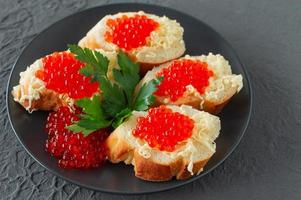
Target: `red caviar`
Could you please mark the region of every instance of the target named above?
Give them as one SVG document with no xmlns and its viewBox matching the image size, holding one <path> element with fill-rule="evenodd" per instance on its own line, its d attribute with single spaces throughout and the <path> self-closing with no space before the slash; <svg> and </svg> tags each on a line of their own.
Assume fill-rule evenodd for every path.
<svg viewBox="0 0 301 200">
<path fill-rule="evenodd" d="M 155 30 L 159 25 L 157 22 L 151 19 L 144 15 L 140 15 L 136 14 L 136 15 L 129 17 L 125 15 L 121 17 L 113 19 L 107 19 L 107 25 L 111 30 L 106 32 L 104 36 L 106 40 L 113 43 L 119 47 L 129 51 L 135 48 L 145 45 L 147 42 L 147 38 L 150 36 L 151 32 Z"/>
<path fill-rule="evenodd" d="M 68 96 L 74 99 L 77 99 L 85 97 L 91 97 L 98 89 L 98 83 L 91 83 L 91 79 L 79 73 L 80 68 L 84 67 L 84 64 L 75 58 L 73 54 L 69 52 L 56 52 L 47 56 L 42 59 L 44 69 L 37 71 L 35 75 L 40 79 L 44 81 L 47 89 L 50 89 L 62 94 L 63 93 L 68 94 Z"/>
<path fill-rule="evenodd" d="M 187 116 L 173 111 L 162 104 L 160 107 L 154 108 L 149 109 L 147 117 L 139 117 L 137 120 L 137 125 L 135 129 L 134 129 L 132 133 L 134 136 L 146 141 L 149 145 L 149 146 L 153 148 L 157 148 L 162 151 L 173 151 L 176 145 L 181 142 L 191 137 L 194 126 L 194 121 Z"/>
<path fill-rule="evenodd" d="M 108 132 L 104 129 L 99 130 L 92 133 L 85 138 L 82 133 L 75 134 L 65 128 L 67 126 L 78 120 L 77 115 L 82 112 L 77 108 L 74 112 L 70 112 L 70 108 L 66 107 L 61 107 L 55 112 L 51 112 L 47 118 L 46 129 L 48 136 L 46 143 L 46 151 L 50 153 L 53 156 L 59 159 L 58 163 L 60 167 L 67 168 L 89 168 L 98 167 L 103 164 L 106 159 L 106 155 L 107 149 L 105 145 L 105 140 L 108 136 Z"/>
<path fill-rule="evenodd" d="M 209 84 L 209 78 L 214 75 L 212 71 L 208 68 L 208 64 L 204 62 L 191 60 L 187 59 L 177 60 L 172 62 L 168 67 L 160 71 L 157 75 L 159 77 L 165 77 L 161 83 L 158 87 L 158 89 L 155 93 L 155 95 L 160 96 L 168 96 L 171 101 L 175 101 L 179 98 L 182 97 L 185 92 L 188 85 L 192 85 L 200 94 L 204 93 L 206 88 Z"/>
</svg>

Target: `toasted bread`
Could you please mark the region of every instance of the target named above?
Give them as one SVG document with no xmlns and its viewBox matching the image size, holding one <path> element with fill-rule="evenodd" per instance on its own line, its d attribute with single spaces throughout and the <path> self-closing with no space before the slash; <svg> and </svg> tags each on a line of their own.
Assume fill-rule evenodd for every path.
<svg viewBox="0 0 301 200">
<path fill-rule="evenodd" d="M 159 96 L 155 95 L 155 105 L 168 104 L 179 105 L 183 105 L 183 104 L 192 106 L 197 109 L 203 110 L 209 112 L 213 114 L 217 114 L 229 101 L 233 95 L 239 92 L 243 86 L 242 80 L 242 76 L 238 75 L 232 74 L 231 67 L 226 59 L 222 56 L 218 54 L 216 55 L 209 53 L 208 55 L 194 56 L 186 56 L 177 60 L 186 59 L 196 60 L 208 63 L 208 68 L 213 71 L 214 75 L 209 80 L 209 85 L 203 94 L 200 94 L 192 85 L 188 85 L 185 92 L 182 97 L 178 98 L 176 101 L 172 101 L 168 96 Z M 137 90 L 145 83 L 155 78 L 160 71 L 164 68 L 168 68 L 173 61 L 172 61 L 154 68 L 153 70 L 149 71 L 141 81 L 137 87 Z"/>
<path fill-rule="evenodd" d="M 14 100 L 22 105 L 27 111 L 31 112 L 37 110 L 47 110 L 45 111 L 53 110 L 57 110 L 61 106 L 72 106 L 75 101 L 66 94 L 60 94 L 52 90 L 46 88 L 44 82 L 40 79 L 36 77 L 36 72 L 39 70 L 43 70 L 43 65 L 42 58 L 40 58 L 31 65 L 23 72 L 20 73 L 20 80 L 18 85 L 14 87 L 12 93 Z M 108 74 L 108 79 L 113 79 L 112 71 L 113 67 L 118 67 L 117 58 L 117 53 L 112 51 L 113 52 L 106 52 L 101 49 L 96 51 L 98 51 L 104 55 L 109 59 Z"/>
<path fill-rule="evenodd" d="M 38 59 L 23 72 L 20 73 L 20 78 L 19 85 L 13 87 L 12 95 L 13 95 L 15 101 L 21 104 L 24 108 L 30 112 L 40 109 L 43 110 L 54 110 L 58 109 L 58 107 L 62 106 L 67 105 L 73 101 L 65 95 L 61 95 L 49 89 L 45 88 L 45 84 L 42 80 L 38 79 L 35 75 L 37 71 L 43 68 L 43 64 L 41 59 Z"/>
<path fill-rule="evenodd" d="M 185 179 L 200 173 L 210 158 L 215 152 L 215 145 L 214 140 L 218 137 L 220 129 L 220 122 L 219 118 L 208 113 L 194 109 L 190 106 L 185 105 L 177 106 L 169 105 L 168 108 L 172 109 L 172 111 L 188 116 L 194 121 L 194 126 L 191 137 L 176 145 L 175 150 L 171 152 L 158 150 L 149 146 L 147 142 L 136 137 L 131 133 L 137 124 L 137 117 L 146 116 L 148 112 L 134 112 L 132 116 L 125 122 L 118 127 L 108 138 L 106 142 L 108 147 L 108 156 L 110 161 L 114 163 L 123 162 L 134 165 L 135 175 L 139 178 L 150 181 L 166 181 L 175 177 L 178 179 Z"/>
<path fill-rule="evenodd" d="M 107 25 L 107 21 L 110 19 L 114 19 L 119 18 L 125 15 L 129 17 L 136 15 L 144 15 L 160 24 L 159 27 L 153 31 L 147 39 L 147 43 L 140 47 L 131 50 L 127 52 L 132 59 L 137 62 L 141 63 L 141 69 L 142 73 L 150 69 L 155 65 L 158 65 L 181 56 L 185 50 L 185 45 L 183 39 L 183 34 L 184 30 L 176 20 L 172 20 L 166 17 L 165 16 L 161 17 L 151 14 L 144 13 L 142 10 L 138 12 L 128 12 L 120 13 L 113 15 L 107 15 L 103 18 L 88 32 L 86 36 L 79 41 L 79 46 L 88 48 L 93 49 L 97 49 L 101 48 L 107 51 L 118 51 L 119 47 L 111 42 L 108 42 L 105 38 L 105 33 L 111 29 Z"/>
</svg>

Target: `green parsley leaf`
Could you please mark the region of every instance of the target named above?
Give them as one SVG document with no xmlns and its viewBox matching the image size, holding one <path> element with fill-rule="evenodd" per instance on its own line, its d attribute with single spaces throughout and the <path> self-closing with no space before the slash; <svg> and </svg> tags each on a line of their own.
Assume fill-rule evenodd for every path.
<svg viewBox="0 0 301 200">
<path fill-rule="evenodd" d="M 112 125 L 113 128 L 116 128 L 121 124 L 129 117 L 131 116 L 133 111 L 131 109 L 127 108 L 125 108 L 125 109 L 118 113 L 117 113 L 113 122 Z"/>
<path fill-rule="evenodd" d="M 118 56 L 118 63 L 121 69 L 122 70 L 117 70 L 115 67 L 113 70 L 113 75 L 115 80 L 123 90 L 125 94 L 127 99 L 127 103 L 130 105 L 132 103 L 134 94 L 135 88 L 138 83 L 140 79 L 139 70 L 139 64 L 132 61 L 129 58 L 123 51 L 119 51 Z"/>
<path fill-rule="evenodd" d="M 159 77 L 159 78 L 154 79 L 144 84 L 143 85 L 140 90 L 138 94 L 135 99 L 134 104 L 134 110 L 141 111 L 147 110 L 149 106 L 150 105 L 154 103 L 154 98 L 153 94 L 157 89 L 157 87 L 163 79 L 163 77 Z"/>
<path fill-rule="evenodd" d="M 82 68 L 81 68 L 79 72 L 85 76 L 89 77 L 93 76 L 95 72 L 93 67 L 90 65 L 88 65 L 86 66 Z"/>
<path fill-rule="evenodd" d="M 102 107 L 106 114 L 110 116 L 110 117 L 114 117 L 114 116 L 128 106 L 126 104 L 126 99 L 124 94 L 122 90 L 119 85 L 116 84 L 111 82 L 106 78 L 104 77 L 102 77 L 99 79 L 100 83 L 100 90 L 101 88 L 103 98 Z"/>
<path fill-rule="evenodd" d="M 99 52 L 97 51 L 93 51 L 87 48 L 82 48 L 77 45 L 68 45 L 69 50 L 74 54 L 76 55 L 76 58 L 86 64 L 86 66 L 83 70 L 79 71 L 84 75 L 92 76 L 90 75 L 93 74 L 93 80 L 96 81 L 101 76 L 106 76 L 108 70 L 108 66 L 109 62 L 108 58 L 104 56 Z"/>
<path fill-rule="evenodd" d="M 85 98 L 83 98 L 76 101 L 76 105 L 82 108 L 84 113 L 89 116 L 96 119 L 103 119 L 105 118 L 101 106 L 100 96 L 99 95 L 95 95 L 91 98 L 93 99 Z"/>
<path fill-rule="evenodd" d="M 66 128 L 71 131 L 75 133 L 81 133 L 85 136 L 87 136 L 91 133 L 95 131 L 96 130 L 89 130 L 83 127 L 81 127 L 76 124 L 73 124 L 66 127 Z"/>
<path fill-rule="evenodd" d="M 81 120 L 77 122 L 77 125 L 81 127 L 84 127 L 89 130 L 95 130 L 93 131 L 110 126 L 111 122 L 111 121 L 104 120 L 88 119 L 81 119 Z"/>
<path fill-rule="evenodd" d="M 115 129 L 128 118 L 131 116 L 133 111 L 136 110 L 140 111 L 145 110 L 154 102 L 154 98 L 153 94 L 156 90 L 158 84 L 162 81 L 163 77 L 149 81 L 141 87 L 136 96 L 134 95 L 136 87 L 140 80 L 139 71 L 139 64 L 134 62 L 121 50 L 118 54 L 118 63 L 121 69 L 113 68 L 114 81 L 110 80 L 107 75 L 109 60 L 100 53 L 86 48 L 82 48 L 76 45 L 68 45 L 69 49 L 75 56 L 75 57 L 86 65 L 78 71 L 85 76 L 90 77 L 95 81 L 99 82 L 101 93 L 101 95 L 95 95 L 91 98 L 83 98 L 76 101 L 76 105 L 83 109 L 83 113 L 79 115 L 78 114 L 79 120 L 66 128 L 76 133 L 81 133 L 86 136 L 99 129 L 111 126 Z"/>
<path fill-rule="evenodd" d="M 132 61 L 124 52 L 120 50 L 118 54 L 118 63 L 124 74 L 125 73 L 126 73 L 134 75 L 139 73 L 139 64 Z"/>
<path fill-rule="evenodd" d="M 78 126 L 77 124 L 73 124 L 66 127 L 66 128 L 71 131 L 75 133 L 79 133 L 82 132 L 83 128 Z"/>
<path fill-rule="evenodd" d="M 98 95 L 94 95 L 92 99 L 86 98 L 81 99 L 76 101 L 76 105 L 82 108 L 84 114 L 79 115 L 80 120 L 72 125 L 66 127 L 68 129 L 76 133 L 82 132 L 85 136 L 99 129 L 107 127 L 111 125 L 111 121 L 106 119 L 106 117 L 101 106 L 100 96 Z"/>
</svg>

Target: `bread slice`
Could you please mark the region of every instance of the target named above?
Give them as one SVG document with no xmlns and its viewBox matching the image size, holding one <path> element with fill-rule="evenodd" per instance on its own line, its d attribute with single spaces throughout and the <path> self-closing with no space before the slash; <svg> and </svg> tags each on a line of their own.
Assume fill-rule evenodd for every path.
<svg viewBox="0 0 301 200">
<path fill-rule="evenodd" d="M 52 90 L 46 88 L 43 81 L 36 77 L 36 72 L 43 69 L 43 65 L 42 58 L 35 61 L 32 65 L 28 66 L 25 71 L 20 73 L 20 80 L 18 85 L 13 87 L 12 93 L 14 100 L 22 105 L 27 111 L 32 112 L 36 110 L 45 110 L 47 111 L 52 110 L 56 110 L 62 106 L 72 106 L 75 101 L 66 94 L 60 94 Z M 112 51 L 113 52 L 107 52 L 101 49 L 97 50 L 109 59 L 108 74 L 108 79 L 113 79 L 113 75 L 112 72 L 114 67 L 118 66 L 117 57 L 117 53 Z"/>
<path fill-rule="evenodd" d="M 61 106 L 68 105 L 70 99 L 67 96 L 63 95 L 60 96 L 59 94 L 49 89 L 45 88 L 45 84 L 42 80 L 38 79 L 35 75 L 37 71 L 43 68 L 42 59 L 38 59 L 23 72 L 20 73 L 20 78 L 19 85 L 13 87 L 12 94 L 15 101 L 21 104 L 24 108 L 30 112 L 40 109 L 43 110 L 55 110 Z"/>
<path fill-rule="evenodd" d="M 155 96 L 155 105 L 167 104 L 180 105 L 184 104 L 192 106 L 197 109 L 203 110 L 209 112 L 213 114 L 217 114 L 229 101 L 233 95 L 239 92 L 243 86 L 242 77 L 241 75 L 232 74 L 231 67 L 226 59 L 222 56 L 218 54 L 216 55 L 210 53 L 207 55 L 195 56 L 191 56 L 187 55 L 184 57 L 177 59 L 179 60 L 184 59 L 188 59 L 201 61 L 207 63 L 209 68 L 214 72 L 214 76 L 209 78 L 209 85 L 206 89 L 204 94 L 200 94 L 192 85 L 188 85 L 186 90 L 183 96 L 179 98 L 175 101 L 171 101 L 168 96 Z M 155 78 L 157 73 L 163 69 L 169 67 L 172 61 L 154 68 L 153 70 L 149 71 L 141 81 L 137 88 L 137 90 L 145 83 Z"/>
<path fill-rule="evenodd" d="M 108 138 L 106 142 L 108 147 L 108 156 L 110 161 L 114 163 L 123 162 L 134 165 L 135 175 L 139 178 L 150 181 L 166 181 L 176 177 L 176 179 L 185 179 L 200 173 L 208 161 L 215 152 L 216 147 L 215 146 L 214 140 L 218 137 L 220 129 L 220 122 L 219 118 L 208 113 L 194 109 L 190 106 L 185 105 L 177 106 L 169 105 L 168 108 L 172 109 L 173 112 L 178 112 L 191 118 L 195 122 L 191 137 L 178 144 L 177 145 L 175 150 L 171 152 L 163 151 L 149 147 L 148 143 L 132 135 L 133 130 L 137 124 L 137 117 L 146 116 L 148 112 L 134 112 L 132 116 L 125 122 L 118 127 Z"/>
<path fill-rule="evenodd" d="M 183 38 L 183 34 L 184 30 L 179 23 L 166 17 L 166 16 L 161 17 L 151 14 L 144 13 L 142 10 L 138 12 L 128 12 L 118 13 L 114 15 L 107 15 L 103 18 L 87 33 L 85 37 L 80 40 L 78 44 L 82 47 L 86 47 L 92 49 L 97 49 L 101 48 L 107 51 L 118 51 L 119 47 L 111 42 L 108 42 L 105 38 L 105 33 L 111 29 L 107 25 L 107 21 L 110 19 L 114 19 L 119 18 L 125 15 L 129 17 L 136 15 L 144 15 L 153 20 L 159 23 L 159 27 L 153 31 L 151 33 L 147 40 L 147 44 L 143 46 L 133 49 L 127 52 L 135 61 L 141 63 L 141 71 L 145 72 L 150 69 L 155 65 L 158 65 L 181 56 L 185 50 L 185 46 Z"/>
</svg>

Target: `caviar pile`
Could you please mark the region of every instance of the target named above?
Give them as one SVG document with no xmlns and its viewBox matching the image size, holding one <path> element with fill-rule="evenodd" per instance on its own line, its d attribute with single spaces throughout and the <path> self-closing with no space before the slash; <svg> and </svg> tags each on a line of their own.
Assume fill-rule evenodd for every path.
<svg viewBox="0 0 301 200">
<path fill-rule="evenodd" d="M 50 89 L 61 94 L 68 94 L 69 98 L 77 99 L 85 97 L 91 97 L 98 89 L 98 83 L 91 83 L 91 80 L 85 76 L 80 74 L 78 70 L 85 66 L 84 64 L 77 60 L 73 54 L 69 52 L 56 52 L 47 56 L 42 59 L 43 65 L 43 70 L 38 70 L 35 75 L 40 79 L 44 81 L 47 89 Z"/>
<path fill-rule="evenodd" d="M 111 42 L 121 48 L 127 51 L 146 45 L 148 36 L 150 36 L 151 32 L 155 30 L 159 25 L 157 22 L 151 19 L 144 15 L 140 15 L 136 14 L 135 16 L 129 17 L 125 15 L 119 18 L 111 19 L 107 19 L 107 25 L 110 29 L 110 31 L 107 31 L 104 36 L 107 41 Z"/>
<path fill-rule="evenodd" d="M 177 60 L 172 62 L 168 67 L 160 71 L 157 75 L 159 77 L 165 77 L 161 83 L 158 87 L 158 89 L 155 93 L 155 95 L 160 96 L 169 97 L 171 101 L 175 101 L 182 97 L 186 90 L 188 85 L 192 85 L 200 94 L 204 93 L 206 88 L 209 84 L 209 77 L 213 76 L 213 72 L 209 69 L 207 63 L 203 62 L 186 59 Z"/>
<path fill-rule="evenodd" d="M 173 111 L 162 104 L 160 107 L 154 108 L 149 109 L 147 117 L 139 117 L 137 120 L 137 125 L 132 133 L 134 136 L 146 141 L 150 147 L 158 149 L 162 151 L 173 151 L 178 143 L 187 139 L 192 136 L 192 131 L 194 127 L 194 121 L 187 116 Z"/>
<path fill-rule="evenodd" d="M 108 136 L 108 132 L 104 129 L 99 130 L 94 132 L 86 137 L 81 133 L 75 134 L 64 127 L 70 125 L 74 121 L 78 120 L 77 114 L 82 113 L 77 107 L 73 112 L 67 107 L 61 107 L 55 112 L 51 112 L 47 118 L 46 129 L 46 133 L 48 134 L 48 138 L 46 142 L 46 150 L 53 156 L 59 159 L 59 166 L 65 168 L 91 168 L 98 167 L 103 164 L 106 159 L 106 147 L 104 141 Z"/>
</svg>

